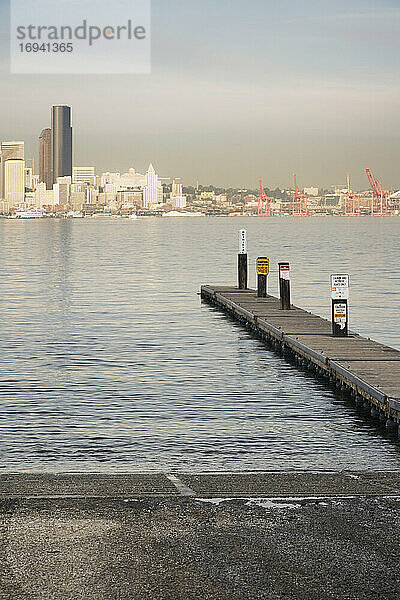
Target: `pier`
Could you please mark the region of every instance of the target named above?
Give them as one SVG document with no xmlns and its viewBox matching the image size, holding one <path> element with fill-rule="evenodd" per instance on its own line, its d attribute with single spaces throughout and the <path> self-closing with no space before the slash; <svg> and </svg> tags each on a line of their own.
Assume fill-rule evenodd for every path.
<svg viewBox="0 0 400 600">
<path fill-rule="evenodd" d="M 317 376 L 325 378 L 343 392 L 347 392 L 358 406 L 363 406 L 373 418 L 385 423 L 387 429 L 400 434 L 400 351 L 359 335 L 351 330 L 347 337 L 333 337 L 331 322 L 291 304 L 290 310 L 282 310 L 280 299 L 270 295 L 259 297 L 256 290 L 225 286 L 202 285 L 200 298 L 236 319 L 283 356 L 294 360 L 301 368 L 305 368 Z"/>
</svg>

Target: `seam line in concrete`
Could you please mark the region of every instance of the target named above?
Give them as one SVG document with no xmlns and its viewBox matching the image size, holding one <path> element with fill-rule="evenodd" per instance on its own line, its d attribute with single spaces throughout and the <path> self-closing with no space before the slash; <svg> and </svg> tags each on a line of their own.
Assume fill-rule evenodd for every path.
<svg viewBox="0 0 400 600">
<path fill-rule="evenodd" d="M 197 495 L 196 492 L 186 485 L 175 475 L 171 474 L 167 474 L 166 477 L 176 488 L 182 496 L 186 496 L 186 497 L 190 496 L 192 497 Z"/>
</svg>

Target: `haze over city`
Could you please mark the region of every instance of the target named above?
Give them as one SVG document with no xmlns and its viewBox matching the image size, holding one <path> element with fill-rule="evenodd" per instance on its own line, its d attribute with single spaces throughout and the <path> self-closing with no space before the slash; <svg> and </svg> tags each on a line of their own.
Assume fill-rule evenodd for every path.
<svg viewBox="0 0 400 600">
<path fill-rule="evenodd" d="M 398 143 L 400 84 L 397 46 L 400 32 L 400 7 L 394 0 L 340 2 L 281 2 L 277 8 L 273 2 L 256 0 L 249 4 L 243 0 L 168 2 L 152 0 L 152 75 L 10 75 L 8 60 L 8 2 L 0 2 L 0 64 L 2 108 L 0 115 L 1 140 L 25 140 L 25 156 L 37 156 L 37 138 L 48 119 L 48 105 L 64 103 L 74 106 L 75 164 L 95 165 L 97 171 L 123 171 L 132 166 L 143 172 L 152 160 L 160 174 L 179 173 L 187 186 L 201 180 L 203 184 L 256 187 L 259 177 L 270 187 L 291 185 L 293 171 L 298 173 L 303 185 L 331 186 L 345 181 L 345 173 L 350 170 L 354 188 L 366 188 L 365 167 L 372 167 L 389 188 L 398 188 Z"/>
</svg>

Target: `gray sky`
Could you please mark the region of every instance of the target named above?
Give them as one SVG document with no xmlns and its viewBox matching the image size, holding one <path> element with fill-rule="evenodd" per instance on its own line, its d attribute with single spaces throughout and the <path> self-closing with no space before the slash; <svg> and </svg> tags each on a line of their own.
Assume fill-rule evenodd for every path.
<svg viewBox="0 0 400 600">
<path fill-rule="evenodd" d="M 300 186 L 316 185 L 325 187 L 345 181 L 346 171 L 350 171 L 354 188 L 367 187 L 365 167 L 370 167 L 388 188 L 400 187 L 399 160 L 400 102 L 400 6 L 398 0 L 279 0 L 152 0 L 152 75 L 9 75 L 8 0 L 0 0 L 0 139 L 25 139 L 27 157 L 37 153 L 37 138 L 42 128 L 49 125 L 51 104 L 66 103 L 73 107 L 75 165 L 96 165 L 96 171 L 123 171 L 132 166 L 142 172 L 151 160 L 161 176 L 181 176 L 186 184 L 195 183 L 256 187 L 260 176 L 268 187 L 291 185 L 292 172 L 297 171 Z"/>
</svg>

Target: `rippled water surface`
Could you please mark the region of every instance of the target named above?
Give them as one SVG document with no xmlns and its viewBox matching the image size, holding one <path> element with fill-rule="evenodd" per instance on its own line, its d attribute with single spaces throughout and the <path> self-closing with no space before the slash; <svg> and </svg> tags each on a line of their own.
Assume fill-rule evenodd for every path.
<svg viewBox="0 0 400 600">
<path fill-rule="evenodd" d="M 237 229 L 244 226 L 248 231 L 250 261 L 258 255 L 270 255 L 272 266 L 279 260 L 291 260 L 294 302 L 323 316 L 329 316 L 329 273 L 349 272 L 351 276 L 351 328 L 400 349 L 399 260 L 400 218 L 233 219 L 215 218 L 159 219 L 145 218 L 134 221 L 115 219 L 25 221 L 0 219 L 0 468 L 4 471 L 50 470 L 121 471 L 155 470 L 332 469 L 397 469 L 400 465 L 399 444 L 377 431 L 326 386 L 292 367 L 218 311 L 200 302 L 197 292 L 201 283 L 235 283 Z M 276 294 L 276 272 L 270 275 L 270 291 Z"/>
</svg>

